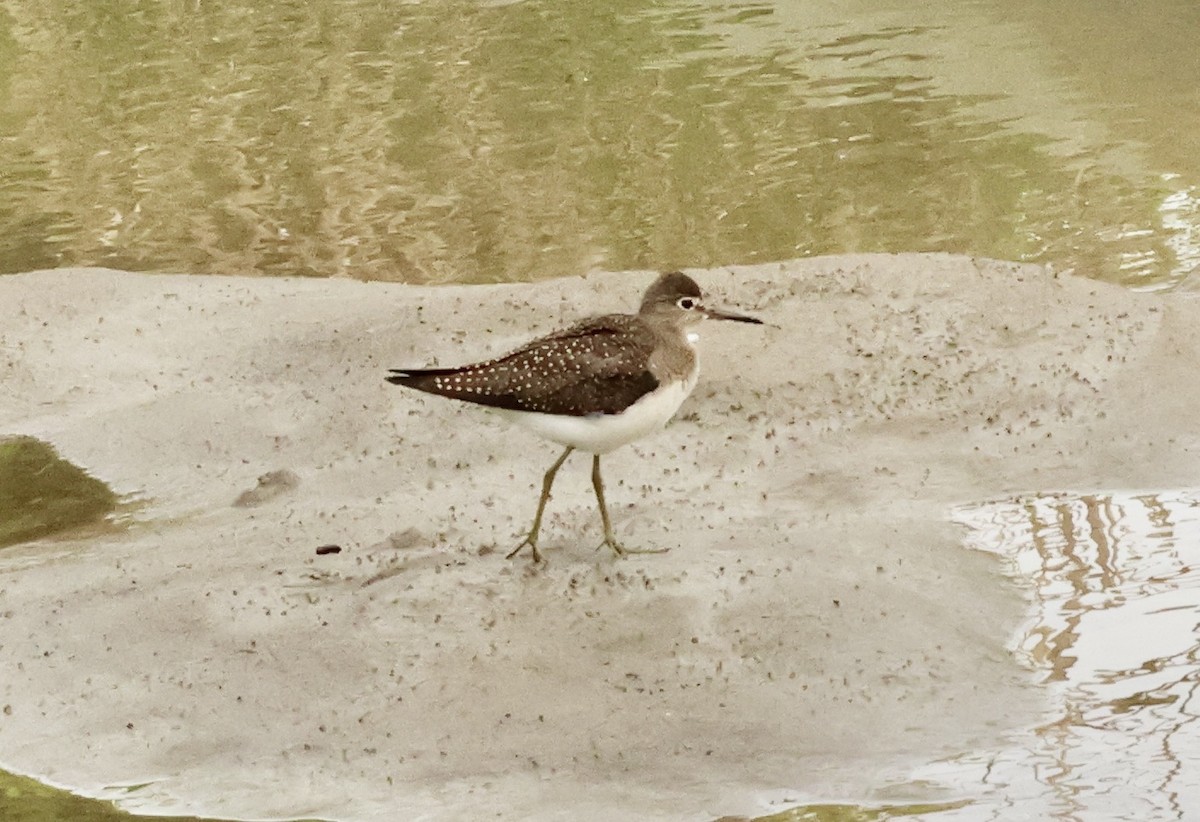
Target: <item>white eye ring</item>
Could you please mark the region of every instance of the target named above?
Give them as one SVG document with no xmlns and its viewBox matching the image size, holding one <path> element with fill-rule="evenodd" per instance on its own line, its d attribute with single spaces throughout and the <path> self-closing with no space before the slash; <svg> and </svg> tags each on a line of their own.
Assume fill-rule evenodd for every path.
<svg viewBox="0 0 1200 822">
<path fill-rule="evenodd" d="M 677 306 L 684 310 L 694 310 L 698 304 L 698 300 L 691 297 L 682 297 L 677 300 Z"/>
</svg>

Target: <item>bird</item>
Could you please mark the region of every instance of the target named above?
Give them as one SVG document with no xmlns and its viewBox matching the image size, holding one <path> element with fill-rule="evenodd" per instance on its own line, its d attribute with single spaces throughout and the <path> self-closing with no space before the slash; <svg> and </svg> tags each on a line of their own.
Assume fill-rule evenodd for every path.
<svg viewBox="0 0 1200 822">
<path fill-rule="evenodd" d="M 543 476 L 542 489 L 533 523 L 523 541 L 506 556 L 511 559 L 528 546 L 534 564 L 544 561 L 537 547 L 542 520 L 557 472 L 574 450 L 592 453 L 592 482 L 604 530 L 603 543 L 618 557 L 638 553 L 660 553 L 666 549 L 628 548 L 615 538 L 606 502 L 600 464 L 601 457 L 666 425 L 696 385 L 699 369 L 694 327 L 705 318 L 761 325 L 760 319 L 706 304 L 702 289 L 690 276 L 675 270 L 661 275 L 648 287 L 635 314 L 615 313 L 592 317 L 533 340 L 508 353 L 490 360 L 449 368 L 390 369 L 386 382 L 436 395 L 488 407 L 538 435 L 566 448 Z"/>
</svg>

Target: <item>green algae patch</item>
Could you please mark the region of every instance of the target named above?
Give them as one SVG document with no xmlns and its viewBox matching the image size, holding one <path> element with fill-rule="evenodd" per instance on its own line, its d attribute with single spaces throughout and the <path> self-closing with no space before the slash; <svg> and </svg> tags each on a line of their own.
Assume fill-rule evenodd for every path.
<svg viewBox="0 0 1200 822">
<path fill-rule="evenodd" d="M 62 822 L 68 820 L 82 822 L 226 822 L 222 820 L 191 816 L 167 816 L 135 815 L 120 809 L 113 802 L 84 797 L 41 783 L 35 779 L 10 773 L 0 770 L 0 820 L 7 822 Z M 300 820 L 297 822 L 320 822 L 320 820 Z"/>
<path fill-rule="evenodd" d="M 107 485 L 85 473 L 82 469 L 61 458 L 50 445 L 34 438 L 22 436 L 0 440 L 0 548 L 53 534 L 67 529 L 100 521 L 116 507 L 119 498 Z"/>
<path fill-rule="evenodd" d="M 130 816 L 116 808 L 112 803 L 82 797 L 49 786 L 30 778 L 0 771 L 0 819 L 16 822 L 51 822 L 55 820 L 87 820 L 91 822 L 107 822 L 111 820 L 129 820 Z M 186 822 L 180 818 L 175 822 Z"/>
<path fill-rule="evenodd" d="M 756 818 L 753 822 L 882 822 L 920 815 L 928 815 L 960 809 L 970 805 L 969 799 L 950 802 L 897 805 L 886 805 L 871 807 L 848 804 L 819 804 L 797 807 L 781 813 Z"/>
</svg>

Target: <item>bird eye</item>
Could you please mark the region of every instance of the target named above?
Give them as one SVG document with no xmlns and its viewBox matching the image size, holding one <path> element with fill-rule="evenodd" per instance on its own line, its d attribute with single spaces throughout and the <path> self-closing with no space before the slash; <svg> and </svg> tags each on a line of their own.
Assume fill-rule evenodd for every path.
<svg viewBox="0 0 1200 822">
<path fill-rule="evenodd" d="M 677 301 L 677 305 L 682 309 L 687 310 L 692 310 L 697 307 L 698 302 L 696 299 L 689 297 L 682 297 Z"/>
</svg>

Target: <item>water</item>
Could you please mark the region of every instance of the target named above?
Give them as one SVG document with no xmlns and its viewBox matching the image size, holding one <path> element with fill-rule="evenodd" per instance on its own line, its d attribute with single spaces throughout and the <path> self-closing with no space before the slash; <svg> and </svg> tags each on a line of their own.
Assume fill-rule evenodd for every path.
<svg viewBox="0 0 1200 822">
<path fill-rule="evenodd" d="M 179 0 L 75 3 L 4 0 L 0 2 L 0 273 L 79 263 L 203 274 L 332 275 L 419 282 L 540 279 L 590 270 L 724 265 L 853 251 L 947 251 L 1045 263 L 1088 276 L 1154 288 L 1185 281 L 1200 263 L 1196 185 L 1200 179 L 1200 63 L 1191 34 L 1200 28 L 1200 7 L 1189 0 L 1147 0 L 1134 16 L 1113 1 L 1050 6 L 1031 0 L 692 2 L 377 2 L 373 0 L 284 0 L 266 5 Z"/>
<path fill-rule="evenodd" d="M 969 528 L 968 546 L 1006 556 L 1015 575 L 1028 586 L 1032 616 L 1017 640 L 1018 652 L 1038 673 L 1053 705 L 1045 722 L 1000 751 L 976 752 L 926 768 L 914 776 L 976 797 L 972 805 L 933 817 L 939 820 L 1026 819 L 1085 820 L 1200 820 L 1200 699 L 1200 491 L 1178 490 L 1169 492 L 1036 496 L 960 509 L 955 517 Z"/>
</svg>

